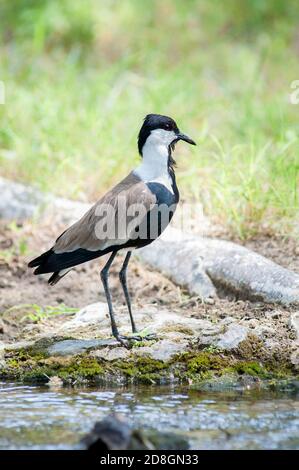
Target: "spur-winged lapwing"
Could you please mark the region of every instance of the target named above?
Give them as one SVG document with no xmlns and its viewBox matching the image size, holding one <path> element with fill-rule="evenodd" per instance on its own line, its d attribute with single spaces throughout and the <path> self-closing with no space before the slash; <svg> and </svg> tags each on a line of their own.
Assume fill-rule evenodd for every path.
<svg viewBox="0 0 299 470">
<path fill-rule="evenodd" d="M 145 119 L 138 136 L 138 149 L 142 159 L 142 163 L 124 179 L 105 195 L 78 221 L 60 235 L 52 248 L 29 263 L 30 268 L 36 267 L 34 274 L 53 273 L 49 279 L 49 284 L 54 285 L 75 266 L 111 252 L 110 257 L 101 272 L 101 277 L 109 309 L 113 336 L 124 345 L 127 339 L 119 334 L 114 315 L 108 281 L 109 269 L 118 251 L 123 250 L 127 251 L 119 276 L 124 293 L 130 317 L 133 334 L 137 335 L 137 331 L 132 313 L 130 298 L 127 286 L 126 273 L 132 250 L 149 244 L 161 234 L 171 220 L 179 199 L 179 193 L 176 183 L 174 168 L 175 164 L 172 154 L 176 143 L 180 140 L 195 145 L 193 140 L 181 132 L 173 119 L 166 116 L 155 114 L 148 114 Z"/>
</svg>

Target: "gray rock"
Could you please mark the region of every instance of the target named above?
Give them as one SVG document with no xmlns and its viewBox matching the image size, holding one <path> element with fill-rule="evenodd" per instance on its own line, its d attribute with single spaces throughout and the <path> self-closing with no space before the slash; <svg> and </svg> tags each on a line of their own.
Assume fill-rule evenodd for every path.
<svg viewBox="0 0 299 470">
<path fill-rule="evenodd" d="M 146 346 L 142 347 L 136 349 L 135 355 L 147 356 L 160 361 L 166 362 L 168 361 L 178 354 L 183 352 L 187 350 L 189 342 L 187 341 L 177 341 L 163 340 L 157 342 L 150 346 Z"/>
<path fill-rule="evenodd" d="M 274 337 L 276 333 L 275 329 L 270 327 L 266 325 L 259 325 L 254 328 L 253 332 L 258 338 L 266 340 L 268 338 Z"/>
<path fill-rule="evenodd" d="M 5 328 L 6 330 L 5 325 L 2 319 L 0 317 L 0 334 L 4 334 L 6 332 L 5 330 Z"/>
<path fill-rule="evenodd" d="M 12 182 L 3 178 L 0 178 L 0 192 L 1 196 L 0 201 L 0 218 L 18 220 L 24 220 L 32 217 L 35 213 L 38 207 L 44 203 L 44 197 L 40 192 L 28 187 L 28 188 L 21 184 Z"/>
<path fill-rule="evenodd" d="M 5 343 L 1 341 L 0 342 L 0 361 L 2 357 L 3 359 L 5 348 Z"/>
<path fill-rule="evenodd" d="M 134 316 L 139 330 L 148 329 L 148 333 L 154 333 L 166 335 L 171 334 L 175 334 L 176 341 L 180 337 L 180 333 L 183 332 L 185 336 L 194 336 L 203 329 L 214 327 L 212 323 L 194 319 L 187 316 L 184 317 L 176 313 L 161 309 L 152 306 L 134 312 Z M 71 331 L 72 335 L 77 334 L 77 330 L 81 334 L 89 327 L 97 325 L 97 331 L 102 338 L 111 336 L 111 324 L 106 303 L 98 302 L 85 307 L 78 312 L 73 319 L 66 322 L 59 327 L 58 334 L 67 334 Z M 128 315 L 126 309 L 124 314 L 117 312 L 117 321 L 120 332 L 127 335 L 131 333 L 130 324 L 128 320 Z"/>
<path fill-rule="evenodd" d="M 289 323 L 291 328 L 295 331 L 296 339 L 299 340 L 299 311 L 298 311 L 291 313 Z"/>
<path fill-rule="evenodd" d="M 217 342 L 217 346 L 222 349 L 229 350 L 237 348 L 239 344 L 247 338 L 248 330 L 249 329 L 245 327 L 236 323 L 235 323 L 228 325 L 226 332 L 220 336 Z"/>
<path fill-rule="evenodd" d="M 5 368 L 6 364 L 6 362 L 4 358 L 5 349 L 5 345 L 1 340 L 0 343 L 0 368 Z"/>
<path fill-rule="evenodd" d="M 33 217 L 39 212 L 43 212 L 44 217 L 56 216 L 58 212 L 61 222 L 71 223 L 81 217 L 90 206 L 89 204 L 78 202 L 56 197 L 48 193 L 43 193 L 31 187 L 18 183 L 13 182 L 4 178 L 0 178 L 0 218 L 8 220 L 14 220 L 23 221 Z"/>
<path fill-rule="evenodd" d="M 268 339 L 264 339 L 263 344 L 265 348 L 269 351 L 277 351 L 281 350 L 281 344 L 280 342 L 276 340 L 271 338 L 266 338 Z"/>
<path fill-rule="evenodd" d="M 293 341 L 293 346 L 291 356 L 291 361 L 294 366 L 299 370 L 299 312 L 297 311 L 291 314 L 290 318 L 289 323 L 291 327 L 294 331 L 295 333 L 295 341 Z"/>
<path fill-rule="evenodd" d="M 110 416 L 102 421 L 96 423 L 93 428 L 80 442 L 81 447 L 91 451 L 95 451 L 99 449 L 120 450 L 128 449 L 131 441 L 132 431 L 128 424 L 122 420 L 114 416 Z"/>
<path fill-rule="evenodd" d="M 91 356 L 103 359 L 107 361 L 112 361 L 121 359 L 123 360 L 128 358 L 131 354 L 129 350 L 123 347 L 117 347 L 112 349 L 108 347 L 105 348 L 92 351 Z"/>
<path fill-rule="evenodd" d="M 149 429 L 134 429 L 123 419 L 120 416 L 114 415 L 108 417 L 101 421 L 96 423 L 91 431 L 82 439 L 78 445 L 78 449 L 85 449 L 98 455 L 104 450 L 148 450 L 160 449 L 177 450 L 185 450 L 189 449 L 189 444 L 186 439 L 177 434 L 171 433 L 164 433 Z"/>
<path fill-rule="evenodd" d="M 99 339 L 91 340 L 83 340 L 75 339 L 73 340 L 66 340 L 58 341 L 48 348 L 47 352 L 52 356 L 65 356 L 76 355 L 84 352 L 90 350 L 110 345 L 114 345 L 118 343 L 113 339 L 105 339 L 97 340 Z"/>
<path fill-rule="evenodd" d="M 78 312 L 72 320 L 68 320 L 50 332 L 42 331 L 36 335 L 35 341 L 24 341 L 10 345 L 3 345 L 6 351 L 12 351 L 34 347 L 43 349 L 51 356 L 73 356 L 86 352 L 94 357 L 104 359 L 105 361 L 124 360 L 131 357 L 146 356 L 156 360 L 167 362 L 179 354 L 189 351 L 194 344 L 206 347 L 211 345 L 226 350 L 235 349 L 246 337 L 249 329 L 239 324 L 232 318 L 226 318 L 216 323 L 202 319 L 196 319 L 186 315 L 182 315 L 152 306 L 135 311 L 135 321 L 145 331 L 141 334 L 153 333 L 157 335 L 158 341 L 146 343 L 140 347 L 129 350 L 120 345 L 111 335 L 111 326 L 106 304 L 99 302 L 85 307 Z M 122 334 L 131 335 L 127 312 L 123 315 L 116 311 L 119 330 Z M 71 331 L 72 339 L 63 339 L 64 336 L 69 336 Z M 96 333 L 97 339 L 92 339 Z"/>
<path fill-rule="evenodd" d="M 26 349 L 32 346 L 34 346 L 35 342 L 34 340 L 32 341 L 19 341 L 12 344 L 5 344 L 4 347 L 6 351 L 16 351 L 22 349 Z"/>
<path fill-rule="evenodd" d="M 74 318 L 66 322 L 61 326 L 60 331 L 65 331 L 75 329 L 82 327 L 86 327 L 86 326 L 99 324 L 109 318 L 108 307 L 106 303 L 102 302 L 96 302 L 98 303 L 91 304 L 87 306 L 82 308 L 80 311 L 75 314 Z"/>
<path fill-rule="evenodd" d="M 59 341 L 48 348 L 48 353 L 54 356 L 59 355 L 63 356 L 78 354 L 88 350 L 92 350 L 92 356 L 110 361 L 129 358 L 130 354 L 136 356 L 148 356 L 157 360 L 168 361 L 178 354 L 189 350 L 191 342 L 195 340 L 199 345 L 206 346 L 211 345 L 225 350 L 236 349 L 240 342 L 246 339 L 249 329 L 239 324 L 231 317 L 221 320 L 217 324 L 207 320 L 197 319 L 153 307 L 139 310 L 135 312 L 136 323 L 148 331 L 156 334 L 160 340 L 154 343 L 135 348 L 130 353 L 113 339 L 105 339 L 111 337 L 111 327 L 106 305 L 100 302 L 85 307 L 79 311 L 73 319 L 65 322 L 58 330 L 57 334 L 67 333 L 71 330 L 72 336 L 80 337 L 76 339 Z M 117 314 L 119 330 L 126 335 L 131 333 L 125 329 L 129 327 L 127 315 Z M 82 339 L 82 335 L 87 333 L 89 326 L 94 332 L 95 324 L 100 324 L 96 328 L 102 338 L 96 339 Z M 119 347 L 110 347 L 115 345 Z"/>
</svg>

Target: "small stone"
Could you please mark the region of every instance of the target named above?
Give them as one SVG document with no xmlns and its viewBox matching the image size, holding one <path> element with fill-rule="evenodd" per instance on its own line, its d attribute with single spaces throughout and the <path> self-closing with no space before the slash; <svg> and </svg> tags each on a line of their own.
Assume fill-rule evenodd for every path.
<svg viewBox="0 0 299 470">
<path fill-rule="evenodd" d="M 27 324 L 29 325 L 25 325 L 23 329 L 23 332 L 29 333 L 33 332 L 36 333 L 41 331 L 41 329 L 39 325 L 35 324 Z"/>
<path fill-rule="evenodd" d="M 104 340 L 100 339 L 88 340 L 79 340 L 75 339 L 73 340 L 66 340 L 58 341 L 48 348 L 48 354 L 55 356 L 63 356 L 76 355 L 89 350 L 95 349 L 100 347 L 114 344 L 118 344 L 115 339 L 110 339 Z"/>
<path fill-rule="evenodd" d="M 124 359 L 128 358 L 131 354 L 131 352 L 127 349 L 123 347 L 118 347 L 111 349 L 112 348 L 107 348 L 96 350 L 91 352 L 91 356 L 103 359 L 107 361 L 112 361 L 120 359 Z"/>
<path fill-rule="evenodd" d="M 276 332 L 275 329 L 270 327 L 266 325 L 258 325 L 253 331 L 254 334 L 258 337 L 262 339 L 267 339 L 267 338 L 275 336 Z"/>
<path fill-rule="evenodd" d="M 202 324 L 202 331 L 200 332 L 202 336 L 214 336 L 220 334 L 223 330 L 223 326 L 220 324 L 214 324 L 210 322 L 206 321 L 202 321 L 201 326 Z"/>
<path fill-rule="evenodd" d="M 215 303 L 215 299 L 216 298 L 208 297 L 204 299 L 204 304 L 210 305 L 214 305 Z"/>
<path fill-rule="evenodd" d="M 258 320 L 251 318 L 253 319 L 248 320 L 247 322 L 247 326 L 252 329 L 256 328 L 259 324 Z"/>
<path fill-rule="evenodd" d="M 57 376 L 52 376 L 54 377 L 50 377 L 49 380 L 46 385 L 50 388 L 54 390 L 63 387 L 63 381 Z"/>
<path fill-rule="evenodd" d="M 290 315 L 289 323 L 289 326 L 295 331 L 296 337 L 298 340 L 299 338 L 299 311 L 297 311 L 293 313 Z"/>
<path fill-rule="evenodd" d="M 225 317 L 221 322 L 222 325 L 227 325 L 236 321 L 235 320 L 233 317 L 229 316 Z"/>
<path fill-rule="evenodd" d="M 3 320 L 0 319 L 0 334 L 4 334 L 5 332 L 5 326 Z"/>
<path fill-rule="evenodd" d="M 175 342 L 167 340 L 161 340 L 150 346 L 147 346 L 136 348 L 134 352 L 136 355 L 147 356 L 151 357 L 153 359 L 165 362 L 167 362 L 171 359 L 176 355 L 185 351 L 188 349 L 188 341 Z"/>
<path fill-rule="evenodd" d="M 5 350 L 10 351 L 16 351 L 22 349 L 26 349 L 30 347 L 34 346 L 35 342 L 33 341 L 21 341 L 11 344 L 6 344 L 5 346 Z"/>
<path fill-rule="evenodd" d="M 270 312 L 266 314 L 266 317 L 272 319 L 279 319 L 282 315 L 282 313 L 278 311 L 273 311 L 275 312 Z"/>
<path fill-rule="evenodd" d="M 0 288 L 11 288 L 16 286 L 16 283 L 7 279 L 1 279 L 0 282 Z"/>
<path fill-rule="evenodd" d="M 108 308 L 106 303 L 102 302 L 98 302 L 89 305 L 81 309 L 80 311 L 76 313 L 75 317 L 71 320 L 66 322 L 61 326 L 60 330 L 63 331 L 77 328 L 81 327 L 85 327 L 89 325 L 100 324 L 100 322 L 106 319 L 108 315 Z"/>
<path fill-rule="evenodd" d="M 228 350 L 237 348 L 239 344 L 247 338 L 248 330 L 248 328 L 243 326 L 236 323 L 234 323 L 229 325 L 226 332 L 220 336 L 217 345 L 219 348 Z"/>
<path fill-rule="evenodd" d="M 281 345 L 278 341 L 271 339 L 268 338 L 263 341 L 264 345 L 265 348 L 269 351 L 279 351 L 281 349 Z"/>
<path fill-rule="evenodd" d="M 132 431 L 128 424 L 124 420 L 124 419 L 117 416 L 110 416 L 101 421 L 96 423 L 93 428 L 80 442 L 81 448 L 92 450 L 102 449 L 117 450 L 121 450 L 128 449 L 131 441 Z"/>
<path fill-rule="evenodd" d="M 294 365 L 296 370 L 299 370 L 299 350 L 298 345 L 291 354 L 290 360 L 291 358 L 291 363 Z"/>
</svg>

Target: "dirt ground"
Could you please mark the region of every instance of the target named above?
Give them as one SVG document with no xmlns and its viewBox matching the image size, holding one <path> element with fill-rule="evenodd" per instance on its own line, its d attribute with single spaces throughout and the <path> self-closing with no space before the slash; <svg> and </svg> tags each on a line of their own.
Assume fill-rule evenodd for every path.
<svg viewBox="0 0 299 470">
<path fill-rule="evenodd" d="M 58 305 L 62 303 L 68 307 L 80 308 L 94 302 L 105 300 L 99 274 L 106 258 L 96 260 L 81 266 L 72 271 L 53 287 L 47 284 L 48 275 L 36 277 L 27 267 L 28 261 L 48 248 L 60 232 L 56 224 L 46 224 L 42 226 L 27 224 L 17 226 L 1 221 L 0 226 L 0 341 L 10 342 L 23 337 L 23 328 L 20 329 L 20 324 L 25 325 L 24 317 L 33 304 L 42 307 Z M 129 284 L 135 309 L 153 304 L 181 314 L 214 321 L 230 316 L 251 323 L 262 317 L 270 319 L 276 332 L 276 341 L 282 340 L 288 325 L 290 308 L 255 303 L 233 299 L 222 298 L 208 304 L 203 304 L 198 297 L 191 297 L 188 293 L 161 274 L 149 268 L 134 258 L 129 265 Z M 245 245 L 278 263 L 299 273 L 299 247 L 294 239 L 270 238 L 265 236 L 247 241 Z M 117 273 L 120 267 L 121 259 L 117 259 L 111 270 L 111 284 L 113 298 L 116 309 L 125 304 Z"/>
</svg>

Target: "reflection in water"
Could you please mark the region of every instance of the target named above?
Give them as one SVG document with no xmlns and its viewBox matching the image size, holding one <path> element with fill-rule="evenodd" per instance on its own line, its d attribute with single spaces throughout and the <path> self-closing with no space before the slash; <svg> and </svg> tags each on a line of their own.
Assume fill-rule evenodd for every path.
<svg viewBox="0 0 299 470">
<path fill-rule="evenodd" d="M 162 431 L 178 432 L 188 438 L 193 449 L 290 449 L 299 448 L 299 405 L 294 391 L 275 392 L 251 391 L 241 392 L 236 391 L 212 393 L 202 392 L 190 387 L 140 387 L 115 389 L 89 388 L 64 388 L 57 391 L 49 390 L 46 386 L 37 387 L 8 383 L 0 383 L 0 449 L 11 448 L 73 448 L 83 435 L 91 429 L 95 421 L 102 419 L 112 412 L 126 417 L 129 424 L 137 428 L 152 428 Z"/>
</svg>

